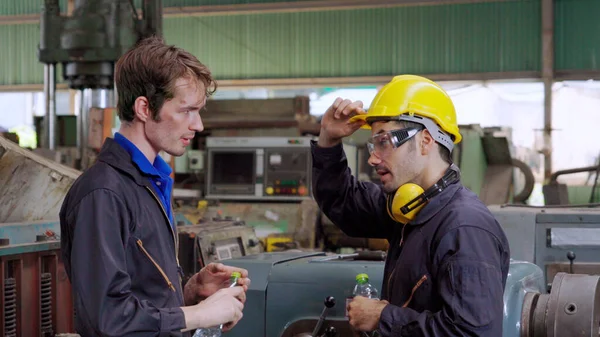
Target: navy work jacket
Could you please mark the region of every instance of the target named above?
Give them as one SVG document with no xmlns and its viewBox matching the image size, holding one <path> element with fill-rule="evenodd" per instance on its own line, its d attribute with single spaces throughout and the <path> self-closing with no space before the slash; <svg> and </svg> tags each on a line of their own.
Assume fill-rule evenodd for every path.
<svg viewBox="0 0 600 337">
<path fill-rule="evenodd" d="M 382 298 L 390 302 L 384 309 L 380 317 L 379 328 L 384 337 L 417 336 L 435 337 L 469 336 L 501 337 L 503 320 L 503 293 L 509 268 L 510 254 L 506 236 L 497 221 L 477 196 L 459 183 L 452 184 L 434 198 L 421 210 L 413 221 L 405 225 L 396 222 L 389 217 L 386 208 L 385 193 L 380 185 L 369 182 L 359 182 L 351 173 L 341 145 L 322 149 L 313 140 L 312 145 L 313 171 L 313 192 L 316 200 L 323 213 L 346 234 L 353 237 L 383 238 L 389 240 L 389 250 L 385 265 Z"/>
<path fill-rule="evenodd" d="M 73 300 L 76 314 L 75 323 L 76 332 L 83 336 L 182 336 L 181 330 L 186 326 L 183 312 L 180 307 L 184 306 L 180 269 L 177 259 L 177 238 L 161 201 L 150 181 L 133 162 L 130 154 L 112 138 L 107 138 L 95 163 L 75 181 L 65 198 L 60 212 L 61 232 L 61 249 L 64 265 L 72 286 Z"/>
</svg>

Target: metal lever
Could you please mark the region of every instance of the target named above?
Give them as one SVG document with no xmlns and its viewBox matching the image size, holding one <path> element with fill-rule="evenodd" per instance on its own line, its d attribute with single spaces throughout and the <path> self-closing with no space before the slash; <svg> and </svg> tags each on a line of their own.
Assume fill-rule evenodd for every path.
<svg viewBox="0 0 600 337">
<path fill-rule="evenodd" d="M 576 257 L 576 255 L 573 251 L 569 251 L 568 253 L 567 251 L 567 257 L 570 261 L 569 272 L 571 274 L 573 274 L 573 263 Z"/>
<path fill-rule="evenodd" d="M 312 337 L 316 337 L 327 315 L 327 311 L 331 308 L 335 306 L 335 298 L 331 296 L 327 296 L 324 302 L 325 306 L 315 327 L 312 333 Z"/>
</svg>

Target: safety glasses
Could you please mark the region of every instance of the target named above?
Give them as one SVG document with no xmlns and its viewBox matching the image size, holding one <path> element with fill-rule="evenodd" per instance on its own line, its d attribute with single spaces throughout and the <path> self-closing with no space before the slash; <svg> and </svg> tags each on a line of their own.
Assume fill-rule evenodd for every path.
<svg viewBox="0 0 600 337">
<path fill-rule="evenodd" d="M 392 130 L 382 133 L 377 134 L 369 138 L 367 142 L 367 146 L 370 154 L 375 155 L 379 158 L 383 158 L 389 156 L 393 151 L 395 149 L 399 147 L 410 139 L 423 129 L 422 127 L 411 127 L 402 129 Z"/>
</svg>

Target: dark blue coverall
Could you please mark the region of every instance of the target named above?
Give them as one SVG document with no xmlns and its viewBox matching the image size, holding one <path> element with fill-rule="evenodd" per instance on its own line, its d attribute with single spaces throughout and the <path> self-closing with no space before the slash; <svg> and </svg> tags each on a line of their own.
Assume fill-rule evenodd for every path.
<svg viewBox="0 0 600 337">
<path fill-rule="evenodd" d="M 312 141 L 313 175 L 313 192 L 316 200 L 323 213 L 346 234 L 353 237 L 383 238 L 389 240 L 389 249 L 384 271 L 382 298 L 390 302 L 384 309 L 380 318 L 379 329 L 384 337 L 409 336 L 445 337 L 460 336 L 501 337 L 503 320 L 503 294 L 509 268 L 510 255 L 508 242 L 503 230 L 485 205 L 470 191 L 459 183 L 452 184 L 434 198 L 421 210 L 413 221 L 405 225 L 394 221 L 387 215 L 385 193 L 381 187 L 371 182 L 359 182 L 351 173 L 341 144 L 330 148 L 322 148 Z"/>
</svg>

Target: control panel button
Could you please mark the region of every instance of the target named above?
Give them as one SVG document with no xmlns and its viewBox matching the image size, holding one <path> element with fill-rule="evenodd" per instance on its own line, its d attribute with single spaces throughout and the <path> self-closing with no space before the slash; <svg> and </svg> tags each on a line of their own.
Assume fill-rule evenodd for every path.
<svg viewBox="0 0 600 337">
<path fill-rule="evenodd" d="M 266 192 L 268 195 L 272 195 L 274 191 L 275 190 L 271 187 L 267 187 L 266 190 Z"/>
<path fill-rule="evenodd" d="M 301 195 L 305 195 L 307 194 L 307 190 L 306 187 L 302 186 L 301 185 L 298 189 L 298 193 Z"/>
</svg>

